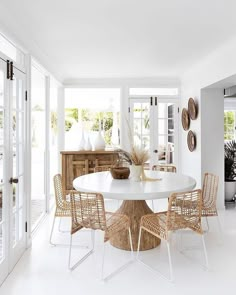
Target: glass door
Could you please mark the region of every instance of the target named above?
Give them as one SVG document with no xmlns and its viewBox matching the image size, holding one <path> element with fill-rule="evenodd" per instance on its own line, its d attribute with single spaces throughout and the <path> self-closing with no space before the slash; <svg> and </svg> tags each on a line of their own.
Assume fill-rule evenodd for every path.
<svg viewBox="0 0 236 295">
<path fill-rule="evenodd" d="M 7 202 L 8 198 L 6 198 L 7 185 L 6 164 L 6 132 L 5 128 L 6 116 L 6 78 L 5 80 L 6 74 L 6 63 L 0 59 L 0 284 L 8 274 L 8 266 L 9 250 L 7 246 L 9 238 L 9 218 L 7 218 L 8 214 L 8 206 Z"/>
<path fill-rule="evenodd" d="M 178 165 L 178 161 L 177 157 L 178 153 L 178 136 L 177 119 L 178 109 L 176 100 L 165 98 L 155 98 L 154 110 L 155 126 L 153 133 L 153 149 L 152 147 L 153 164 L 173 164 L 176 166 Z"/>
<path fill-rule="evenodd" d="M 164 96 L 166 98 L 156 97 L 146 97 L 130 98 L 130 119 L 133 136 L 133 143 L 149 150 L 150 152 L 150 159 L 148 165 L 151 167 L 156 164 L 173 164 L 177 166 L 177 154 L 178 139 L 177 116 L 178 108 L 176 99 Z"/>
<path fill-rule="evenodd" d="M 0 59 L 0 284 L 12 269 L 25 250 L 26 246 L 26 235 L 25 231 L 26 213 L 26 207 L 24 178 L 25 172 L 24 168 L 25 120 L 25 75 L 14 67 L 14 76 L 13 80 L 7 79 L 6 74 L 6 62 Z"/>
<path fill-rule="evenodd" d="M 24 251 L 26 244 L 26 236 L 25 231 L 26 223 L 26 203 L 24 185 L 25 178 L 24 159 L 25 137 L 25 74 L 14 68 L 14 79 L 9 83 L 10 87 L 10 99 L 9 132 L 9 182 L 10 210 L 10 269 L 12 269 Z"/>
<path fill-rule="evenodd" d="M 36 228 L 41 219 L 46 213 L 46 202 L 47 204 L 46 193 L 47 188 L 46 185 L 46 178 L 47 172 L 45 168 L 47 164 L 45 160 L 46 154 L 46 86 L 46 77 L 39 69 L 32 65 L 31 71 L 32 69 L 31 96 L 31 132 L 32 136 L 31 141 L 31 206 L 31 227 L 32 231 Z"/>
</svg>

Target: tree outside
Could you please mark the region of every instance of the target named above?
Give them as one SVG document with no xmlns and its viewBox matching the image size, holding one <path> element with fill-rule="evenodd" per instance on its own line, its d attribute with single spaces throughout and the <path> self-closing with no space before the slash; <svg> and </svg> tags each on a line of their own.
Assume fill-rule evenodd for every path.
<svg viewBox="0 0 236 295">
<path fill-rule="evenodd" d="M 107 147 L 112 145 L 112 144 L 111 140 L 113 123 L 113 112 L 95 112 L 88 109 L 68 108 L 66 109 L 65 110 L 65 131 L 68 132 L 71 128 L 74 123 L 83 122 L 84 129 L 89 132 L 90 131 L 99 131 L 99 121 L 100 123 L 100 127 L 104 132 L 104 139 Z M 119 127 L 119 123 L 118 121 L 118 125 Z M 117 119 L 119 119 L 118 116 Z"/>
<path fill-rule="evenodd" d="M 233 111 L 225 111 L 224 114 L 224 140 L 231 140 L 235 139 L 235 112 Z"/>
</svg>

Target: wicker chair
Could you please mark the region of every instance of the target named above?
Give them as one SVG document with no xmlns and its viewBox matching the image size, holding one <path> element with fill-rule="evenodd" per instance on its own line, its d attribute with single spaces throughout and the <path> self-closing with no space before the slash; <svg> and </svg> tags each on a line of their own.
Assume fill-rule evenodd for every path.
<svg viewBox="0 0 236 295">
<path fill-rule="evenodd" d="M 102 230 L 104 233 L 104 251 L 105 249 L 105 244 L 111 237 L 115 235 L 122 230 L 127 230 L 129 235 L 131 254 L 133 259 L 133 250 L 131 234 L 130 227 L 130 219 L 126 215 L 117 213 L 105 212 L 104 201 L 103 196 L 99 193 L 72 192 L 70 195 L 71 201 L 71 215 L 72 219 L 71 228 L 71 235 L 68 266 L 71 270 L 77 266 L 89 256 L 93 253 L 94 247 L 94 236 L 92 242 L 92 248 L 86 255 L 73 265 L 71 265 L 71 256 L 72 236 L 82 228 L 87 228 L 92 229 L 94 234 L 94 230 Z M 104 252 L 103 253 L 102 269 L 101 276 L 104 280 L 103 275 Z M 105 278 L 107 279 L 112 276 L 112 274 Z"/>
<path fill-rule="evenodd" d="M 71 207 L 70 202 L 66 200 L 66 196 L 63 190 L 62 185 L 62 177 L 60 174 L 56 174 L 53 178 L 54 185 L 55 199 L 55 203 L 56 207 L 51 230 L 50 237 L 50 244 L 55 245 L 57 245 L 56 244 L 52 242 L 52 239 L 55 222 L 55 218 L 58 217 L 62 218 L 63 217 L 71 217 Z M 59 231 L 60 229 L 60 223 L 59 225 Z"/>
<path fill-rule="evenodd" d="M 215 216 L 217 219 L 220 232 L 221 232 L 221 227 L 220 223 L 216 206 L 216 203 L 218 188 L 219 177 L 211 173 L 205 173 L 204 176 L 204 180 L 202 190 L 203 201 L 202 212 L 202 216 L 206 218 L 207 226 L 207 227 L 209 231 L 209 226 L 207 217 Z"/>
<path fill-rule="evenodd" d="M 164 164 L 160 164 L 158 165 L 154 165 L 152 166 L 152 170 L 161 171 L 168 172 L 172 172 L 176 173 L 176 166 L 172 165 Z"/>
<path fill-rule="evenodd" d="M 196 190 L 187 192 L 173 193 L 170 197 L 168 207 L 168 211 L 164 212 L 157 213 L 145 215 L 141 218 L 139 236 L 138 244 L 137 259 L 139 255 L 139 250 L 142 231 L 143 230 L 147 231 L 157 237 L 166 241 L 167 242 L 168 256 L 169 260 L 170 278 L 166 278 L 172 281 L 173 279 L 173 275 L 171 258 L 170 247 L 170 234 L 169 232 L 188 228 L 201 235 L 205 258 L 207 268 L 208 266 L 208 261 L 204 238 L 202 229 L 201 224 L 201 219 L 202 197 L 201 190 Z"/>
</svg>

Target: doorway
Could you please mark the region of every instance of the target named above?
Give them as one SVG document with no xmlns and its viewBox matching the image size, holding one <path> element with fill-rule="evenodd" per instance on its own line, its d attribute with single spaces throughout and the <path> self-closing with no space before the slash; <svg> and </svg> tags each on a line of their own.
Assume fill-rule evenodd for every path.
<svg viewBox="0 0 236 295">
<path fill-rule="evenodd" d="M 160 96 L 150 96 L 152 97 L 143 96 L 141 97 L 131 97 L 129 101 L 130 105 L 129 109 L 130 113 L 131 130 L 134 144 L 142 147 L 150 151 L 150 159 L 148 164 L 150 168 L 154 165 L 159 164 L 173 164 L 177 167 L 178 163 L 178 122 L 177 118 L 178 110 L 177 100 L 167 96 L 164 97 Z"/>
<path fill-rule="evenodd" d="M 26 109 L 25 74 L 14 66 L 13 62 L 7 61 L 0 59 L 0 130 L 1 134 L 0 145 L 1 150 L 0 153 L 0 284 L 12 269 L 26 249 L 26 233 L 27 229 L 26 216 L 25 171 L 25 163 L 24 152 L 26 139 L 25 130 Z"/>
</svg>

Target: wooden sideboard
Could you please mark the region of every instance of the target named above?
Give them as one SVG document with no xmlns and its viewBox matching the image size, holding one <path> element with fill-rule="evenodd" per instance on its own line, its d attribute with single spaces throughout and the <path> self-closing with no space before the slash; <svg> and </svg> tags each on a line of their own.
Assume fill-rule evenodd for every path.
<svg viewBox="0 0 236 295">
<path fill-rule="evenodd" d="M 94 166 L 110 165 L 114 165 L 119 155 L 114 151 L 61 151 L 62 169 L 62 182 L 63 188 L 67 194 L 74 188 L 72 183 L 75 178 L 82 175 L 94 172 Z"/>
</svg>

